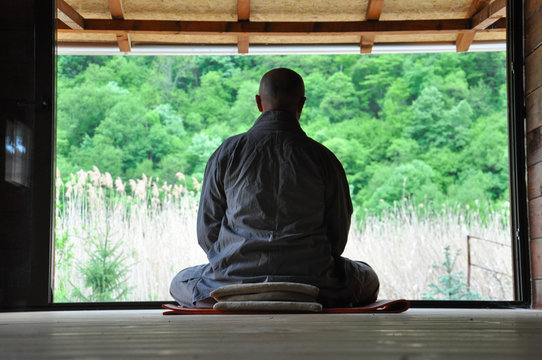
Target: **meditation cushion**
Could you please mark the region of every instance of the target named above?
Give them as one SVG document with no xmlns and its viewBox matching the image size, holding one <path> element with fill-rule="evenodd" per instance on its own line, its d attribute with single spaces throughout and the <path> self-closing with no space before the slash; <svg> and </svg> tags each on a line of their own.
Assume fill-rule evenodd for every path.
<svg viewBox="0 0 542 360">
<path fill-rule="evenodd" d="M 322 311 L 322 305 L 318 303 L 314 302 L 269 301 L 219 301 L 213 306 L 213 310 L 239 312 L 268 311 L 301 312 L 318 312 Z"/>
<path fill-rule="evenodd" d="M 287 282 L 269 282 L 267 283 L 258 283 L 236 284 L 223 286 L 211 292 L 210 295 L 218 301 L 225 296 L 236 295 L 242 295 L 272 292 L 287 292 L 308 295 L 316 299 L 319 291 L 318 287 L 306 284 Z"/>
<path fill-rule="evenodd" d="M 218 302 L 212 308 L 216 310 L 235 312 L 281 311 L 288 312 L 318 312 L 322 311 L 322 305 L 315 301 L 319 291 L 317 287 L 305 284 L 286 282 L 271 282 L 269 283 L 254 283 L 229 285 L 221 287 L 211 292 L 211 296 Z"/>
</svg>

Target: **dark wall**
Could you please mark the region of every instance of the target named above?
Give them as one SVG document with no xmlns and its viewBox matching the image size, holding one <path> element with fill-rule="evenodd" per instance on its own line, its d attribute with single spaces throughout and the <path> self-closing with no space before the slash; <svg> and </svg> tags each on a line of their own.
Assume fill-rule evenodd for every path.
<svg viewBox="0 0 542 360">
<path fill-rule="evenodd" d="M 542 0 L 525 0 L 525 17 L 524 21 L 525 41 L 525 96 L 527 125 L 528 157 L 527 155 L 529 189 L 528 193 L 530 216 L 530 240 L 532 271 L 533 305 L 537 308 L 542 308 L 542 24 Z"/>
<path fill-rule="evenodd" d="M 50 268 L 51 240 L 52 168 L 53 111 L 51 105 L 54 98 L 54 1 L 39 0 L 0 1 L 0 37 L 2 44 L 0 59 L 0 103 L 1 107 L 0 118 L 0 308 L 28 308 L 47 304 L 50 292 L 47 286 Z"/>
</svg>

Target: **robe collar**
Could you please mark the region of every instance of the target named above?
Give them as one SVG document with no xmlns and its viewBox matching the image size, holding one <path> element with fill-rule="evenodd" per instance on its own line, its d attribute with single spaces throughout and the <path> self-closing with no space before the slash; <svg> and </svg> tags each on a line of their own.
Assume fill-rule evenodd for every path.
<svg viewBox="0 0 542 360">
<path fill-rule="evenodd" d="M 251 130 L 255 131 L 264 130 L 270 130 L 291 131 L 304 133 L 300 126 L 299 121 L 296 119 L 295 115 L 288 111 L 280 110 L 270 110 L 262 113 L 258 119 L 255 122 L 251 129 Z"/>
</svg>

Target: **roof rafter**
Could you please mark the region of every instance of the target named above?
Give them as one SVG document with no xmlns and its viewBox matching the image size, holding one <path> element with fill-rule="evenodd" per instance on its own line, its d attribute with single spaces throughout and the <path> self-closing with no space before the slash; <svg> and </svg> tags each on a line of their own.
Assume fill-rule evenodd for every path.
<svg viewBox="0 0 542 360">
<path fill-rule="evenodd" d="M 108 0 L 108 4 L 110 11 L 112 19 L 120 20 L 124 20 L 124 0 Z M 131 43 L 130 34 L 127 32 L 117 32 L 116 35 L 118 47 L 121 52 L 131 52 Z"/>
<path fill-rule="evenodd" d="M 506 17 L 506 6 L 507 0 L 496 0 L 491 3 L 483 8 L 472 17 L 472 28 L 476 30 L 481 30 L 485 29 L 502 18 Z"/>
<path fill-rule="evenodd" d="M 465 31 L 460 31 L 457 37 L 456 42 L 456 51 L 459 52 L 464 52 L 468 51 L 474 39 L 476 32 L 477 31 L 472 30 L 469 30 Z"/>
<path fill-rule="evenodd" d="M 130 34 L 128 33 L 117 33 L 116 35 L 119 48 L 120 52 L 130 52 L 131 50 L 131 43 Z"/>
<path fill-rule="evenodd" d="M 112 18 L 115 19 L 124 19 L 124 13 L 125 15 L 124 6 L 124 1 L 122 0 L 108 0 L 108 4 Z"/>
<path fill-rule="evenodd" d="M 238 35 L 238 44 L 237 42 L 238 52 L 240 54 L 247 54 L 249 49 L 249 37 L 246 35 Z"/>
<path fill-rule="evenodd" d="M 361 53 L 365 53 L 367 54 L 372 52 L 372 49 L 374 44 L 375 34 L 373 33 L 368 33 L 366 34 L 361 36 L 360 45 L 360 51 Z"/>
<path fill-rule="evenodd" d="M 237 13 L 238 21 L 248 22 L 250 18 L 250 0 L 237 0 Z M 238 35 L 237 39 L 238 53 L 241 54 L 247 54 L 249 47 L 249 39 L 248 35 Z"/>
<path fill-rule="evenodd" d="M 369 4 L 368 5 L 366 19 L 369 20 L 379 20 L 382 11 L 384 0 L 369 0 Z"/>
<path fill-rule="evenodd" d="M 237 3 L 237 7 L 238 21 L 248 21 L 250 18 L 250 0 L 238 0 Z"/>
<path fill-rule="evenodd" d="M 85 28 L 85 21 L 79 13 L 63 0 L 57 0 L 57 18 L 70 28 L 73 29 L 81 30 Z"/>
<path fill-rule="evenodd" d="M 384 0 L 369 0 L 367 10 L 366 19 L 370 21 L 378 21 L 382 12 Z M 360 39 L 360 53 L 371 53 L 375 38 L 376 34 L 374 33 L 367 33 L 369 34 L 362 35 Z"/>
<path fill-rule="evenodd" d="M 430 34 L 457 33 L 462 30 L 470 30 L 470 19 L 387 21 L 330 22 L 240 22 L 184 21 L 152 20 L 119 20 L 85 19 L 85 29 L 58 29 L 59 32 L 90 33 L 116 33 L 121 32 L 154 34 L 159 33 L 163 34 L 210 35 L 273 35 L 288 36 L 311 35 L 361 35 L 369 33 L 394 34 Z"/>
<path fill-rule="evenodd" d="M 489 0 L 473 0 L 468 14 L 475 13 L 471 20 L 472 26 L 472 30 L 459 32 L 456 41 L 456 48 L 457 52 L 463 52 L 468 51 L 473 41 L 476 34 L 476 30 L 484 30 L 502 18 L 506 16 L 506 0 L 496 0 L 492 2 Z"/>
</svg>

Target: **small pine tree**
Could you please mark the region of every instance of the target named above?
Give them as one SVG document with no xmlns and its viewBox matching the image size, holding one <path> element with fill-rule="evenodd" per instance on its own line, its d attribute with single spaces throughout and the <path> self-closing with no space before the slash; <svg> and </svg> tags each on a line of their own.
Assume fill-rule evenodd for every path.
<svg viewBox="0 0 542 360">
<path fill-rule="evenodd" d="M 124 263 L 125 257 L 122 251 L 119 251 L 120 243 L 112 244 L 107 235 L 102 239 L 95 239 L 91 242 L 95 248 L 86 264 L 80 270 L 85 280 L 85 286 L 91 288 L 91 294 L 85 296 L 80 289 L 74 288 L 74 296 L 80 300 L 92 302 L 124 300 L 129 292 L 126 276 L 129 269 Z"/>
<path fill-rule="evenodd" d="M 433 268 L 440 270 L 442 274 L 438 276 L 438 284 L 433 283 L 429 283 L 428 287 L 430 288 L 429 292 L 422 295 L 422 299 L 433 300 L 475 300 L 480 299 L 479 294 L 472 292 L 463 279 L 463 271 L 453 272 L 456 262 L 461 250 L 457 250 L 453 257 L 451 254 L 449 245 L 444 248 L 445 256 L 444 262 L 440 265 L 433 264 Z"/>
</svg>

